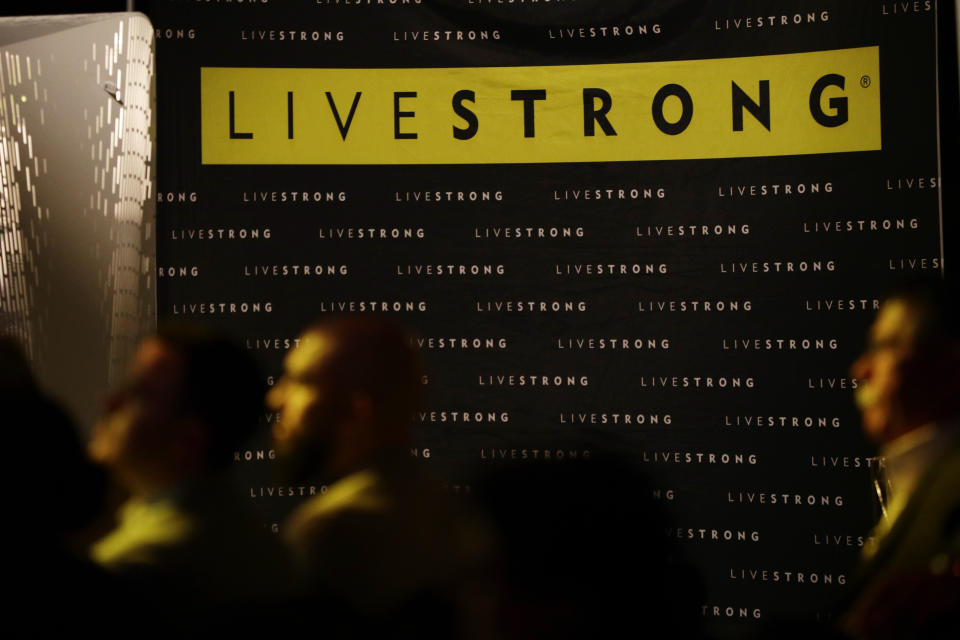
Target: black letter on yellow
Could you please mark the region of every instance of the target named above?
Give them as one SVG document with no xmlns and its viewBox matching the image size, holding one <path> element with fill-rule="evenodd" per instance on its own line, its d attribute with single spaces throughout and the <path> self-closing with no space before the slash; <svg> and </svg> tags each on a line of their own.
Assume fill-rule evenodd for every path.
<svg viewBox="0 0 960 640">
<path fill-rule="evenodd" d="M 599 123 L 601 128 L 606 136 L 616 136 L 617 134 L 607 118 L 606 115 L 612 107 L 612 98 L 606 90 L 598 88 L 583 88 L 583 97 L 584 136 L 595 136 L 595 123 Z M 598 97 L 601 101 L 601 106 L 599 110 L 595 110 L 595 101 Z"/>
<path fill-rule="evenodd" d="M 288 139 L 293 139 L 293 92 L 288 90 L 287 97 L 287 105 L 288 127 Z"/>
<path fill-rule="evenodd" d="M 229 91 L 229 137 L 232 139 L 253 139 L 253 132 L 235 132 L 235 100 L 234 91 Z"/>
<path fill-rule="evenodd" d="M 818 79 L 811 90 L 809 105 L 812 116 L 817 123 L 825 127 L 834 127 L 842 125 L 848 121 L 848 106 L 846 97 L 829 98 L 828 105 L 837 112 L 833 115 L 826 114 L 821 108 L 821 96 L 827 86 L 836 86 L 843 90 L 846 78 L 837 74 L 827 74 Z"/>
<path fill-rule="evenodd" d="M 535 137 L 534 114 L 534 100 L 546 100 L 546 92 L 543 88 L 539 90 L 512 90 L 511 95 L 511 100 L 516 101 L 523 101 L 524 105 L 523 119 L 524 121 L 524 137 Z"/>
<path fill-rule="evenodd" d="M 652 113 L 655 124 L 662 132 L 672 136 L 683 132 L 689 125 L 693 114 L 693 103 L 691 97 L 685 88 L 677 84 L 666 84 L 658 91 L 654 98 L 652 106 Z M 663 115 L 663 106 L 665 101 L 668 96 L 675 96 L 680 99 L 682 106 L 682 113 L 677 123 L 668 123 Z"/>
<path fill-rule="evenodd" d="M 769 80 L 762 80 L 758 82 L 760 104 L 753 101 L 736 83 L 732 81 L 732 103 L 733 131 L 743 131 L 743 109 L 748 111 L 770 132 L 770 105 Z"/>
<path fill-rule="evenodd" d="M 330 106 L 343 140 L 345 141 L 347 134 L 358 105 L 362 93 L 358 91 L 355 95 L 352 105 L 345 124 L 342 121 L 331 93 L 325 92 L 328 102 Z"/>
<path fill-rule="evenodd" d="M 467 127 L 462 129 L 455 126 L 453 128 L 453 134 L 456 139 L 461 140 L 466 140 L 475 136 L 478 131 L 478 119 L 476 115 L 462 104 L 465 101 L 475 102 L 475 91 L 465 89 L 456 92 L 453 97 L 452 102 L 452 106 L 455 113 L 467 122 Z"/>
<path fill-rule="evenodd" d="M 400 117 L 413 117 L 416 113 L 412 111 L 407 111 L 403 112 L 399 111 L 400 106 L 399 103 L 401 98 L 413 97 L 417 97 L 417 92 L 394 92 L 394 135 L 395 139 L 417 139 L 417 133 L 400 133 Z"/>
</svg>

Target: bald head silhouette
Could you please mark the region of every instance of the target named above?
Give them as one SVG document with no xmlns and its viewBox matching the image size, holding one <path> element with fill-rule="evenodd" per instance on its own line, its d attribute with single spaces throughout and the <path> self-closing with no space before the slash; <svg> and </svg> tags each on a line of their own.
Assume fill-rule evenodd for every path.
<svg viewBox="0 0 960 640">
<path fill-rule="evenodd" d="M 312 470 L 338 475 L 368 463 L 376 457 L 408 445 L 412 438 L 412 416 L 420 406 L 422 369 L 419 357 L 407 333 L 397 326 L 381 319 L 351 316 L 339 318 L 312 326 L 303 333 L 298 345 L 285 359 L 283 377 L 268 394 L 267 403 L 279 413 L 273 432 L 280 456 L 296 463 L 295 475 Z"/>
<path fill-rule="evenodd" d="M 859 380 L 855 398 L 862 414 L 864 432 L 879 444 L 888 443 L 909 432 L 929 424 L 948 421 L 960 417 L 960 308 L 956 284 L 938 280 L 923 280 L 911 283 L 893 292 L 882 305 L 869 331 L 866 350 L 851 367 L 851 375 Z"/>
</svg>

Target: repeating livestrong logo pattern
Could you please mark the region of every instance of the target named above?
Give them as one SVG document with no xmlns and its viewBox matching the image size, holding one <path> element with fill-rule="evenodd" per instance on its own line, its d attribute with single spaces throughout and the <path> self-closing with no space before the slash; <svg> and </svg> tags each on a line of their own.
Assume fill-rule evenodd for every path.
<svg viewBox="0 0 960 640">
<path fill-rule="evenodd" d="M 427 404 L 418 415 L 419 441 L 413 450 L 459 491 L 469 491 L 472 474 L 506 461 L 560 465 L 594 456 L 598 446 L 615 446 L 645 469 L 676 518 L 670 531 L 703 571 L 709 593 L 700 613 L 712 623 L 736 629 L 783 615 L 818 615 L 849 581 L 875 514 L 869 489 L 875 454 L 860 435 L 848 371 L 884 290 L 897 281 L 941 268 L 934 5 L 840 0 L 720 3 L 646 3 L 587 0 L 414 0 L 195 2 L 154 3 L 159 73 L 159 306 L 161 315 L 221 323 L 263 362 L 272 385 L 301 328 L 318 317 L 341 312 L 385 314 L 412 328 L 428 365 Z M 269 523 L 326 485 L 276 486 L 267 412 L 260 440 L 233 457 Z"/>
</svg>

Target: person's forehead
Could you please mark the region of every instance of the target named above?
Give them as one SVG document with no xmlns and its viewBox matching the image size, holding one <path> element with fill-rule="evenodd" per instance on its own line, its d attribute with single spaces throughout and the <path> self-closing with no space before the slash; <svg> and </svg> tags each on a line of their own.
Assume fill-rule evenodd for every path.
<svg viewBox="0 0 960 640">
<path fill-rule="evenodd" d="M 897 299 L 890 299 L 883 304 L 871 330 L 872 337 L 874 341 L 894 339 L 907 340 L 912 340 L 916 323 L 916 314 L 914 310 L 907 302 Z"/>
<path fill-rule="evenodd" d="M 298 377 L 308 377 L 315 376 L 321 373 L 334 350 L 335 344 L 334 338 L 325 332 L 317 330 L 311 330 L 301 336 L 299 345 L 286 356 L 284 363 L 285 369 L 288 374 Z"/>
<path fill-rule="evenodd" d="M 177 380 L 181 374 L 181 359 L 176 350 L 157 338 L 148 338 L 141 343 L 135 356 L 132 368 L 132 375 L 141 380 L 157 383 L 171 383 Z"/>
</svg>

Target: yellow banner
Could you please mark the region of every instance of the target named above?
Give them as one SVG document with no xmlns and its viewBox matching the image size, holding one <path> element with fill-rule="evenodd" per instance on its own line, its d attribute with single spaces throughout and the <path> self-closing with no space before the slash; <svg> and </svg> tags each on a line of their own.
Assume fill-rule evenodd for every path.
<svg viewBox="0 0 960 640">
<path fill-rule="evenodd" d="M 201 68 L 202 163 L 207 164 L 468 164 L 667 160 L 792 155 L 877 150 L 881 148 L 879 60 L 878 46 L 782 55 L 643 63 L 528 67 L 493 67 L 398 69 Z"/>
</svg>

